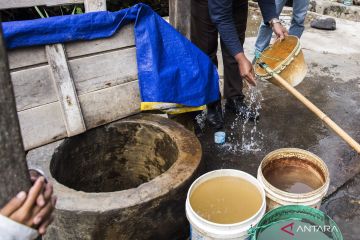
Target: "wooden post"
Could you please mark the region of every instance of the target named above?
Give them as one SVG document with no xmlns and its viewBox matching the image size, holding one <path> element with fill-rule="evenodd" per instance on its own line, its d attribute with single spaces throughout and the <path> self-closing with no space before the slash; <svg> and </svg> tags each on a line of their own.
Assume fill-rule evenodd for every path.
<svg viewBox="0 0 360 240">
<path fill-rule="evenodd" d="M 74 82 L 68 63 L 66 54 L 65 49 L 63 44 L 55 44 L 46 46 L 46 51 L 49 64 L 51 67 L 51 73 L 57 92 L 59 101 L 61 104 L 62 113 L 66 128 L 68 137 L 76 135 L 86 131 L 86 128 L 81 108 L 77 94 Z M 84 0 L 85 12 L 102 11 L 106 11 L 106 0 Z"/>
<path fill-rule="evenodd" d="M 106 11 L 106 0 L 85 0 L 84 2 L 85 8 L 85 12 L 103 11 Z"/>
<path fill-rule="evenodd" d="M 170 24 L 176 28 L 177 30 L 189 39 L 190 39 L 191 21 L 191 0 L 169 0 L 169 16 Z"/>
<path fill-rule="evenodd" d="M 8 60 L 6 50 L 4 44 L 3 34 L 1 24 L 0 25 L 0 209 L 10 199 L 22 190 L 28 190 L 31 185 L 26 162 L 25 155 L 15 103 L 15 99 L 9 71 Z"/>
<path fill-rule="evenodd" d="M 73 78 L 69 68 L 65 51 L 63 44 L 54 44 L 52 45 L 47 45 L 45 49 L 46 49 L 47 56 L 49 64 L 51 67 L 51 74 L 54 84 L 56 88 L 59 101 L 61 105 L 62 112 L 67 132 L 68 137 L 76 135 L 86 131 L 86 128 L 83 117 L 82 112 L 78 98 Z"/>
</svg>

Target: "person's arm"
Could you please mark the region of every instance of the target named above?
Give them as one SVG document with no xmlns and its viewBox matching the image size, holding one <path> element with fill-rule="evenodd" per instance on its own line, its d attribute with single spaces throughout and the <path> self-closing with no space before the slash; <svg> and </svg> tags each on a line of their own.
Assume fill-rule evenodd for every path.
<svg viewBox="0 0 360 240">
<path fill-rule="evenodd" d="M 231 54 L 233 56 L 243 51 L 243 47 L 240 41 L 235 25 L 233 17 L 233 8 L 232 4 L 233 0 L 208 0 L 209 9 L 209 13 L 212 21 L 216 26 L 224 43 Z"/>
<path fill-rule="evenodd" d="M 230 53 L 236 60 L 238 64 L 240 73 L 243 78 L 252 85 L 256 85 L 255 76 L 251 63 L 246 57 L 243 51 L 243 47 L 239 39 L 239 36 L 236 29 L 233 17 L 233 6 L 232 4 L 233 0 L 208 0 L 209 8 L 209 13 L 212 21 L 216 26 L 225 45 L 227 49 Z"/>
<path fill-rule="evenodd" d="M 265 24 L 269 24 L 270 20 L 271 20 L 278 17 L 276 13 L 276 9 L 275 0 L 258 0 L 258 4 L 263 17 L 263 20 Z"/>
<path fill-rule="evenodd" d="M 38 236 L 38 232 L 37 230 L 27 226 L 19 223 L 11 219 L 0 214 L 0 235 L 2 240 L 20 240 L 18 239 L 25 240 L 32 240 L 37 238 Z"/>
<path fill-rule="evenodd" d="M 276 13 L 276 9 L 275 0 L 258 0 L 258 2 L 263 18 L 263 22 L 268 25 L 270 25 L 277 38 L 277 39 L 281 40 L 285 38 L 284 37 L 288 35 L 286 28 L 282 26 L 282 25 L 279 21 L 272 22 L 272 20 L 276 20 L 278 19 L 278 15 Z"/>
</svg>

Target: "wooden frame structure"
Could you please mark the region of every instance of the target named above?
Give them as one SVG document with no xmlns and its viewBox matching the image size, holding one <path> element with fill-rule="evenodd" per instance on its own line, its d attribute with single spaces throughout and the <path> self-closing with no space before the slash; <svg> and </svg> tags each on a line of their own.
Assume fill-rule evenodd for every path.
<svg viewBox="0 0 360 240">
<path fill-rule="evenodd" d="M 0 144 L 0 171 L 2 178 L 0 186 L 0 207 L 21 190 L 29 190 L 30 184 L 24 149 L 34 148 L 67 136 L 71 136 L 82 132 L 90 128 L 139 112 L 139 100 L 134 40 L 132 26 L 123 27 L 113 38 L 82 42 L 70 43 L 65 45 L 57 44 L 41 47 L 18 49 L 10 52 L 8 58 L 2 37 L 2 29 L 0 29 Z M 1 0 L 0 9 L 28 7 L 40 5 L 52 6 L 65 4 L 84 3 L 86 12 L 106 10 L 106 0 Z M 190 0 L 170 0 L 170 22 L 186 36 L 190 37 L 190 17 L 180 17 L 189 10 Z"/>
<path fill-rule="evenodd" d="M 96 40 L 18 49 L 9 52 L 10 72 L 15 94 L 17 111 L 19 118 L 24 145 L 26 150 L 40 146 L 62 138 L 72 136 L 83 132 L 89 129 L 139 112 L 140 100 L 138 85 L 136 59 L 133 29 L 133 25 L 128 25 L 120 30 L 117 34 L 110 38 Z M 44 5 L 51 6 L 65 4 L 84 3 L 86 12 L 106 10 L 106 0 L 13 0 L 2 2 L 0 9 L 26 7 L 37 5 Z M 190 35 L 190 16 L 189 12 L 190 0 L 170 0 L 170 20 L 186 37 Z M 185 10 L 188 14 L 185 18 Z"/>
</svg>

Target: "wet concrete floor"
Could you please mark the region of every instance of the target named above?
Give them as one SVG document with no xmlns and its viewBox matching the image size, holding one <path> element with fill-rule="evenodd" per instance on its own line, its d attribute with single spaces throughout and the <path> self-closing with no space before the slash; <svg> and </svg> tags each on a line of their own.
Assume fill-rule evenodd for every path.
<svg viewBox="0 0 360 240">
<path fill-rule="evenodd" d="M 329 168 L 331 181 L 329 190 L 326 198 L 323 202 L 322 209 L 336 221 L 343 233 L 344 239 L 351 240 L 359 239 L 360 207 L 360 156 L 304 106 L 288 93 L 268 83 L 259 82 L 258 88 L 263 98 L 260 113 L 260 120 L 257 124 L 257 133 L 253 135 L 257 145 L 250 150 L 233 149 L 237 142 L 240 149 L 243 132 L 242 120 L 237 120 L 234 114 L 225 111 L 226 128 L 227 136 L 231 138 L 225 146 L 221 146 L 214 144 L 212 129 L 205 127 L 204 132 L 200 139 L 203 149 L 204 172 L 222 168 L 231 168 L 245 171 L 255 176 L 260 163 L 266 154 L 273 150 L 286 147 L 294 147 L 311 151 L 323 159 Z M 360 24 L 343 20 L 338 20 L 338 31 L 328 32 L 307 28 L 301 41 L 304 53 L 309 69 L 307 76 L 301 84 L 296 88 L 308 98 L 346 131 L 356 140 L 360 143 L 360 47 L 354 34 L 359 34 Z M 246 41 L 245 47 L 248 57 L 252 55 L 255 38 L 250 36 Z M 254 123 L 247 123 L 245 134 L 249 135 Z M 249 143 L 249 138 L 245 139 Z"/>
<path fill-rule="evenodd" d="M 241 149 L 242 129 L 242 121 L 236 121 L 234 114 L 225 112 L 226 130 L 228 136 L 233 133 L 229 146 L 221 146 L 214 144 L 213 131 L 205 127 L 204 135 L 200 137 L 204 155 L 203 160 L 205 172 L 221 168 L 229 168 L 242 170 L 256 176 L 258 166 L 265 155 L 273 150 L 286 147 L 294 147 L 311 151 L 323 159 L 329 168 L 331 181 L 328 196 L 322 208 L 328 214 L 337 222 L 344 233 L 345 239 L 358 239 L 360 216 L 360 156 L 345 143 L 308 110 L 301 104 L 286 92 L 269 85 L 261 91 L 264 97 L 260 111 L 261 117 L 257 125 L 257 130 L 260 134 L 255 134 L 256 150 L 238 150 L 230 149 L 237 140 Z M 310 76 L 298 87 L 300 91 L 323 110 L 336 122 L 341 126 L 356 140 L 360 142 L 360 111 L 359 107 L 360 99 L 360 92 L 354 90 L 359 88 L 360 78 L 346 83 L 337 82 L 333 77 Z M 246 135 L 252 127 L 253 123 L 248 123 Z"/>
</svg>

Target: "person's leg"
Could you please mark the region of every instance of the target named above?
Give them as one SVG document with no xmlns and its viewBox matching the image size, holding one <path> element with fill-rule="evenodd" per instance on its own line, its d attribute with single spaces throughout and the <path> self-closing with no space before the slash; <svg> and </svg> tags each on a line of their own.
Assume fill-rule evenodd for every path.
<svg viewBox="0 0 360 240">
<path fill-rule="evenodd" d="M 255 45 L 255 54 L 262 52 L 265 48 L 269 46 L 273 32 L 270 26 L 271 25 L 267 25 L 262 21 L 261 25 L 260 25 L 258 34 Z M 286 0 L 275 0 L 276 10 L 277 17 L 279 17 L 284 6 L 286 2 Z"/>
<path fill-rule="evenodd" d="M 270 26 L 265 24 L 266 23 L 262 22 L 259 28 L 259 30 L 255 44 L 255 51 L 260 52 L 262 52 L 270 43 L 272 35 L 272 31 L 273 32 Z"/>
<path fill-rule="evenodd" d="M 208 0 L 191 0 L 191 41 L 204 52 L 208 55 L 216 66 L 218 65 L 217 57 L 218 37 L 218 32 L 215 25 L 213 24 L 209 15 Z M 207 104 L 207 120 L 215 129 L 219 129 L 223 128 L 224 123 L 221 106 L 221 100 L 211 103 Z"/>
<path fill-rule="evenodd" d="M 308 8 L 309 4 L 309 0 L 293 0 L 293 14 L 290 29 L 289 28 L 289 33 L 290 35 L 294 35 L 300 38 L 304 30 L 304 23 Z"/>
<path fill-rule="evenodd" d="M 215 25 L 213 24 L 209 15 L 208 0 L 191 0 L 191 41 L 199 48 L 208 55 L 216 66 L 218 65 L 217 56 L 216 56 L 218 44 L 218 32 Z"/>
<path fill-rule="evenodd" d="M 226 109 L 239 115 L 244 118 L 248 118 L 253 121 L 256 117 L 254 112 L 244 104 L 244 96 L 242 91 L 243 87 L 243 81 L 240 75 L 238 65 L 235 59 L 228 51 L 224 43 L 221 41 L 222 54 L 223 58 L 224 68 L 224 96 L 226 99 Z M 248 4 L 237 0 L 233 0 L 234 9 L 233 16 L 238 34 L 240 42 L 244 45 L 247 20 L 248 10 Z"/>
<path fill-rule="evenodd" d="M 243 82 L 241 77 L 239 71 L 238 65 L 234 57 L 230 54 L 225 45 L 221 40 L 221 46 L 223 59 L 224 71 L 224 98 L 228 99 L 228 98 L 232 97 L 237 96 L 244 98 L 242 90 L 243 86 Z M 246 28 L 247 21 L 248 7 L 247 2 L 237 1 L 239 0 L 233 0 L 233 16 L 239 38 L 242 44 L 244 44 Z"/>
</svg>

